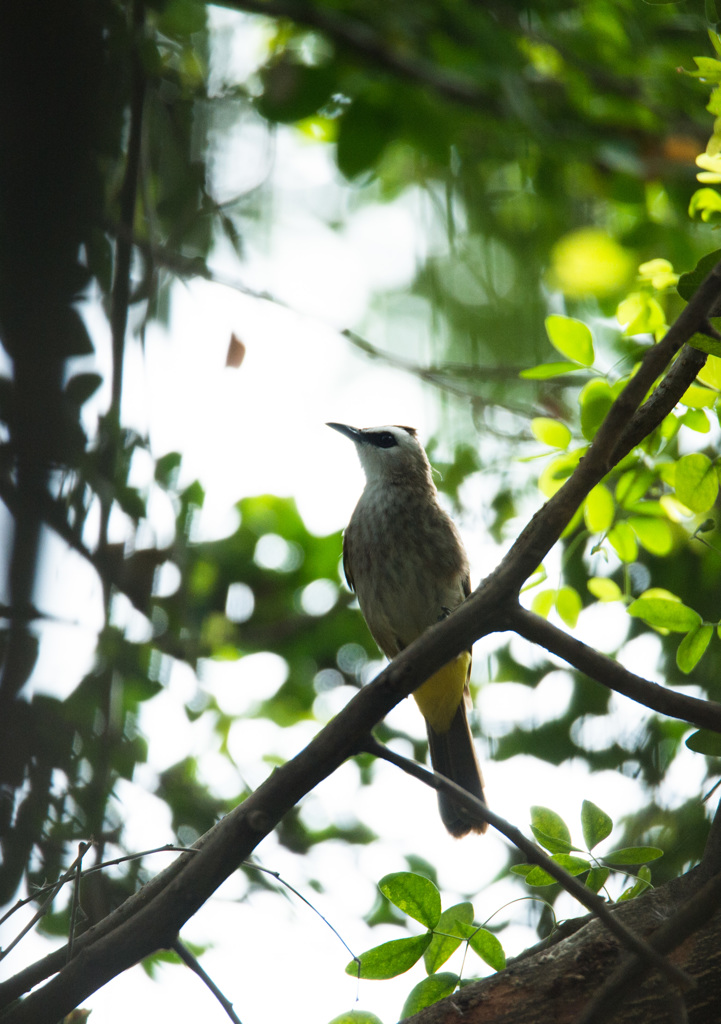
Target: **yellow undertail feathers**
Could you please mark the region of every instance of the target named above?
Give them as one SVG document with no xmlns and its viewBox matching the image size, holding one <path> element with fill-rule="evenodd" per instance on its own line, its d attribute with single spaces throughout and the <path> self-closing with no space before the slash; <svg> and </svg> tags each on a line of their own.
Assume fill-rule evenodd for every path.
<svg viewBox="0 0 721 1024">
<path fill-rule="evenodd" d="M 449 731 L 457 710 L 463 699 L 470 666 L 471 656 L 469 652 L 464 652 L 447 664 L 420 686 L 413 695 L 424 718 L 436 733 L 445 733 Z"/>
</svg>

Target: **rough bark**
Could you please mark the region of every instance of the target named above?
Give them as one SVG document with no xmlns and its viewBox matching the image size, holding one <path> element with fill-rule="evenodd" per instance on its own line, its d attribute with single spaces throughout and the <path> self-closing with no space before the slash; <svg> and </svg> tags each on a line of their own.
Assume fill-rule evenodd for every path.
<svg viewBox="0 0 721 1024">
<path fill-rule="evenodd" d="M 627 953 L 597 919 L 592 919 L 571 935 L 530 955 L 521 956 L 500 973 L 469 986 L 408 1019 L 407 1024 L 519 1024 L 579 1024 L 593 999 L 615 970 L 627 960 Z M 660 1024 L 684 1019 L 674 1015 L 679 999 L 684 1001 L 689 1024 L 717 1024 L 721 1017 L 721 911 L 709 906 L 710 918 L 668 954 L 669 959 L 691 975 L 696 987 L 679 996 L 654 971 L 643 968 L 619 993 L 617 1006 L 606 1005 L 591 1019 L 608 1024 Z M 619 904 L 615 912 L 635 931 L 649 939 L 688 907 L 690 898 L 699 891 L 703 903 L 706 889 L 700 889 L 700 871 L 693 872 L 630 902 Z"/>
</svg>

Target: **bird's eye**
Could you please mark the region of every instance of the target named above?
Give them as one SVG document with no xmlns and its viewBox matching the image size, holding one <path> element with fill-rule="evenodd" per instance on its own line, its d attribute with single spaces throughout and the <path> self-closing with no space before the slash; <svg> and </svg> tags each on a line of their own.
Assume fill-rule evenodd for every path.
<svg viewBox="0 0 721 1024">
<path fill-rule="evenodd" d="M 397 446 L 398 442 L 394 435 L 388 431 L 384 431 L 378 433 L 375 437 L 375 442 L 378 447 L 383 448 L 389 448 Z"/>
</svg>

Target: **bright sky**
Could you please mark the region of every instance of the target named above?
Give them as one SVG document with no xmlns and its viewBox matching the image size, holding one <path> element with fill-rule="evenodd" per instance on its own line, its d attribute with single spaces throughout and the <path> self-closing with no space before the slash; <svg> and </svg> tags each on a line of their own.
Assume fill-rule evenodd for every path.
<svg viewBox="0 0 721 1024">
<path fill-rule="evenodd" d="M 156 453 L 181 449 L 185 481 L 200 477 L 208 492 L 203 529 L 215 535 L 232 527 L 231 507 L 240 496 L 268 492 L 294 495 L 309 528 L 321 534 L 344 526 L 361 490 L 363 478 L 351 445 L 323 425 L 330 419 L 362 426 L 395 422 L 414 424 L 424 439 L 437 427 L 437 402 L 411 377 L 356 352 L 338 329 L 357 326 L 381 347 L 388 347 L 380 318 L 365 312 L 375 288 L 401 288 L 412 280 L 417 255 L 426 244 L 429 214 L 418 194 L 410 193 L 389 206 L 352 211 L 327 151 L 283 129 L 276 136 L 273 168 L 274 230 L 264 243 L 250 238 L 242 283 L 274 294 L 293 309 L 254 299 L 231 289 L 201 281 L 174 287 L 170 330 L 150 329 L 145 352 L 132 345 L 128 366 L 127 417 L 150 433 Z M 257 851 L 257 861 L 287 878 L 324 914 L 356 953 L 401 933 L 387 926 L 369 930 L 361 919 L 373 903 L 375 882 L 390 871 L 405 869 L 404 854 L 418 854 L 438 866 L 446 904 L 470 892 L 480 921 L 492 915 L 515 922 L 501 938 L 511 956 L 535 940 L 524 904 L 504 905 L 524 894 L 519 884 L 490 883 L 505 861 L 505 844 L 493 836 L 450 840 L 440 824 L 433 795 L 386 764 L 379 766 L 374 786 L 358 788 L 356 766 L 346 765 L 307 799 L 307 813 L 320 823 L 343 819 L 351 806 L 384 840 L 365 850 L 326 842 L 304 862 L 268 838 Z M 295 898 L 259 893 L 239 902 L 246 888 L 240 875 L 227 883 L 182 933 L 189 942 L 211 946 L 201 961 L 246 1024 L 292 1019 L 300 1024 L 321 1024 L 355 1005 L 357 985 L 342 971 L 349 955 L 324 923 Z M 549 805 L 566 817 L 580 843 L 579 813 L 584 797 L 619 816 L 639 803 L 637 784 L 613 772 L 588 776 L 584 765 L 554 767 L 519 756 L 510 762 L 486 762 L 488 798 L 500 813 L 526 829 L 531 804 Z M 191 725 L 180 708 L 197 685 L 189 668 L 174 669 L 165 693 L 148 703 L 143 725 L 150 740 L 150 762 L 132 786 L 122 782 L 117 791 L 127 822 L 127 844 L 140 850 L 172 840 L 166 808 L 144 791 L 157 773 L 190 753 L 206 751 L 212 739 L 202 721 Z M 220 1022 L 228 1018 L 200 982 L 180 967 L 163 968 L 157 985 L 137 966 L 85 1001 L 102 1024 L 126 1024 L 128 1019 Z M 571 693 L 568 679 L 557 671 L 533 691 L 511 684 L 485 688 L 480 699 L 481 732 L 491 740 L 515 723 L 541 721 L 564 710 Z M 261 758 L 272 748 L 291 758 L 314 733 L 309 724 L 279 732 L 267 722 L 239 720 L 230 741 L 243 773 L 256 785 L 268 770 Z M 208 673 L 203 682 L 232 708 L 243 677 L 253 681 L 255 695 L 264 696 L 280 684 L 278 659 L 262 655 Z M 253 181 L 233 181 L 234 168 L 248 178 L 268 168 L 265 138 L 244 131 L 217 141 L 217 173 L 229 190 Z M 386 1024 L 397 1019 L 404 997 L 424 973 L 419 968 L 393 982 L 362 982 L 359 1007 L 376 1012 Z M 228 62 L 243 77 L 262 42 L 257 29 L 226 38 Z M 623 628 L 619 609 L 603 608 L 603 623 L 581 619 L 577 636 L 613 643 Z M 477 530 L 475 515 L 472 530 L 461 522 L 477 580 L 499 555 Z M 237 793 L 237 779 L 224 759 L 211 751 L 202 762 L 207 776 L 219 794 Z M 681 759 L 667 789 L 688 792 L 690 773 L 702 770 L 701 759 Z M 633 732 L 640 720 L 636 705 L 616 699 L 618 731 Z M 44 942 L 30 937 L 5 966 L 14 969 L 46 950 Z M 241 369 L 229 370 L 223 365 L 232 332 L 248 347 Z M 393 712 L 395 723 L 421 734 L 421 719 L 410 700 Z M 318 699 L 318 716 L 329 719 L 346 695 L 332 691 Z M 346 214 L 348 226 L 338 231 L 325 227 L 318 213 L 330 210 Z M 102 348 L 108 344 L 107 328 L 97 310 L 87 314 Z M 476 679 L 484 680 L 490 641 L 475 648 Z M 220 251 L 212 262 L 220 273 L 237 277 L 237 268 Z M 319 895 L 307 887 L 308 874 L 320 878 L 326 890 Z M 593 742 L 594 721 L 581 723 L 584 742 Z M 428 352 L 421 336 L 416 355 L 421 363 Z M 230 12 L 221 12 L 218 23 L 238 22 Z M 156 855 L 153 865 L 165 867 L 168 855 Z M 561 905 L 561 913 L 579 913 L 571 903 Z M 635 651 L 648 665 L 652 650 Z M 485 973 L 475 961 L 468 973 Z M 460 967 L 458 953 L 447 969 Z"/>
</svg>

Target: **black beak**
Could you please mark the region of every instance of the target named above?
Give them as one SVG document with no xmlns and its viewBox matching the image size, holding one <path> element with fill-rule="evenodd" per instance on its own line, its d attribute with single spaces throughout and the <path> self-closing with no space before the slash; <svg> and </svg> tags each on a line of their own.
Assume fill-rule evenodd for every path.
<svg viewBox="0 0 721 1024">
<path fill-rule="evenodd" d="M 339 423 L 329 422 L 326 425 L 336 430 L 356 443 L 364 440 L 360 430 L 351 426 Z"/>
</svg>

